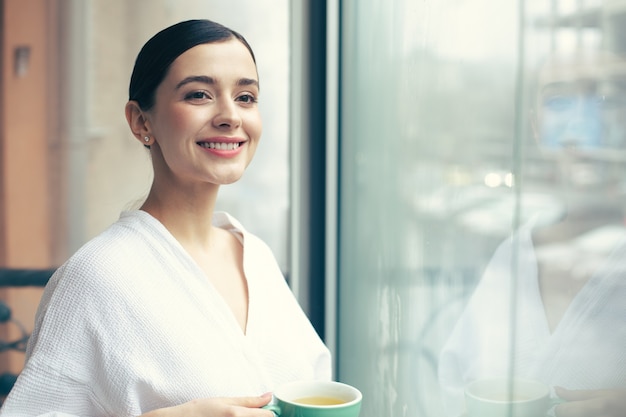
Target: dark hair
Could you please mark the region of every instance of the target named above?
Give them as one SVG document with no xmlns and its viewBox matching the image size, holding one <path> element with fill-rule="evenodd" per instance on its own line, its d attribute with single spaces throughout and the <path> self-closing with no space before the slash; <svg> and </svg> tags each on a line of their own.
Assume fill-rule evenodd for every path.
<svg viewBox="0 0 626 417">
<path fill-rule="evenodd" d="M 129 92 L 129 100 L 136 100 L 142 110 L 149 110 L 154 105 L 155 97 L 155 91 L 165 77 L 172 62 L 183 53 L 192 47 L 202 44 L 226 41 L 234 38 L 240 41 L 249 51 L 256 65 L 255 56 L 250 46 L 243 36 L 235 31 L 215 22 L 204 19 L 198 19 L 179 22 L 160 31 L 145 43 L 137 56 L 130 81 Z"/>
</svg>

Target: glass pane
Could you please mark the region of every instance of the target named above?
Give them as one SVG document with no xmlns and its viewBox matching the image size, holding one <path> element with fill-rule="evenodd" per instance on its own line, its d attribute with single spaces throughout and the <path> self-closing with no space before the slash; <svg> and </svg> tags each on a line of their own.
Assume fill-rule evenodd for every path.
<svg viewBox="0 0 626 417">
<path fill-rule="evenodd" d="M 476 403 L 465 399 L 465 388 L 470 382 L 489 377 L 504 377 L 479 395 L 499 395 L 510 398 L 523 387 L 518 377 L 541 382 L 547 395 L 574 398 L 575 394 L 553 390 L 554 386 L 585 390 L 626 387 L 626 364 L 621 354 L 626 343 L 624 296 L 626 292 L 620 259 L 624 258 L 625 122 L 623 61 L 617 56 L 626 49 L 624 1 L 557 1 L 445 0 L 434 2 L 396 1 L 393 8 L 383 0 L 342 1 L 341 145 L 338 342 L 338 378 L 359 387 L 365 395 L 362 416 L 463 416 Z M 590 403 L 570 402 L 569 407 L 586 407 Z"/>
</svg>

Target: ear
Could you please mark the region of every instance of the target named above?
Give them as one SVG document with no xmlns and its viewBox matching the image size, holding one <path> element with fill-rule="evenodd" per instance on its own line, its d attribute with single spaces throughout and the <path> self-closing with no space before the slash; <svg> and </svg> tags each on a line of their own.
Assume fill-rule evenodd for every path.
<svg viewBox="0 0 626 417">
<path fill-rule="evenodd" d="M 125 115 L 131 131 L 136 138 L 144 145 L 150 146 L 154 141 L 151 132 L 150 123 L 145 112 L 140 107 L 136 101 L 132 100 L 127 102 L 125 109 Z M 144 139 L 149 138 L 149 141 Z"/>
</svg>

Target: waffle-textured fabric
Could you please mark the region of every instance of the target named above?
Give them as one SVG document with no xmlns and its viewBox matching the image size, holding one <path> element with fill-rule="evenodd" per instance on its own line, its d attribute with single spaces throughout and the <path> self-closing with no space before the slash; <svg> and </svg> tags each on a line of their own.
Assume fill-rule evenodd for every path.
<svg viewBox="0 0 626 417">
<path fill-rule="evenodd" d="M 244 272 L 247 280 L 249 299 L 247 328 L 245 334 L 225 301 L 191 257 L 161 223 L 143 210 L 122 212 L 119 220 L 83 247 L 56 272 L 47 286 L 37 313 L 35 328 L 28 345 L 26 366 L 0 412 L 0 416 L 136 416 L 153 409 L 180 404 L 196 398 L 240 396 L 256 396 L 272 391 L 281 384 L 294 380 L 331 378 L 330 354 L 296 301 L 269 248 L 258 238 L 246 231 L 235 219 L 224 213 L 215 213 L 214 224 L 235 234 L 244 246 Z"/>
</svg>

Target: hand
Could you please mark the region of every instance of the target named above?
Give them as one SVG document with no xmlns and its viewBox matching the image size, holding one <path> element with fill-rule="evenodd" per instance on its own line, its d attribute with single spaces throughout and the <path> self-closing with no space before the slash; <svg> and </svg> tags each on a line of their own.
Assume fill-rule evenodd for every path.
<svg viewBox="0 0 626 417">
<path fill-rule="evenodd" d="M 271 401 L 272 394 L 268 393 L 258 397 L 241 397 L 219 398 L 208 398 L 193 400 L 189 402 L 176 406 L 155 410 L 142 415 L 141 417 L 174 417 L 178 416 L 191 417 L 274 417 L 274 412 L 259 408 L 266 405 Z"/>
<path fill-rule="evenodd" d="M 557 386 L 555 389 L 557 395 L 562 399 L 567 400 L 567 402 L 559 405 L 555 408 L 555 413 L 556 417 L 626 417 L 626 388 L 622 389 L 600 390 L 568 390 Z"/>
</svg>

